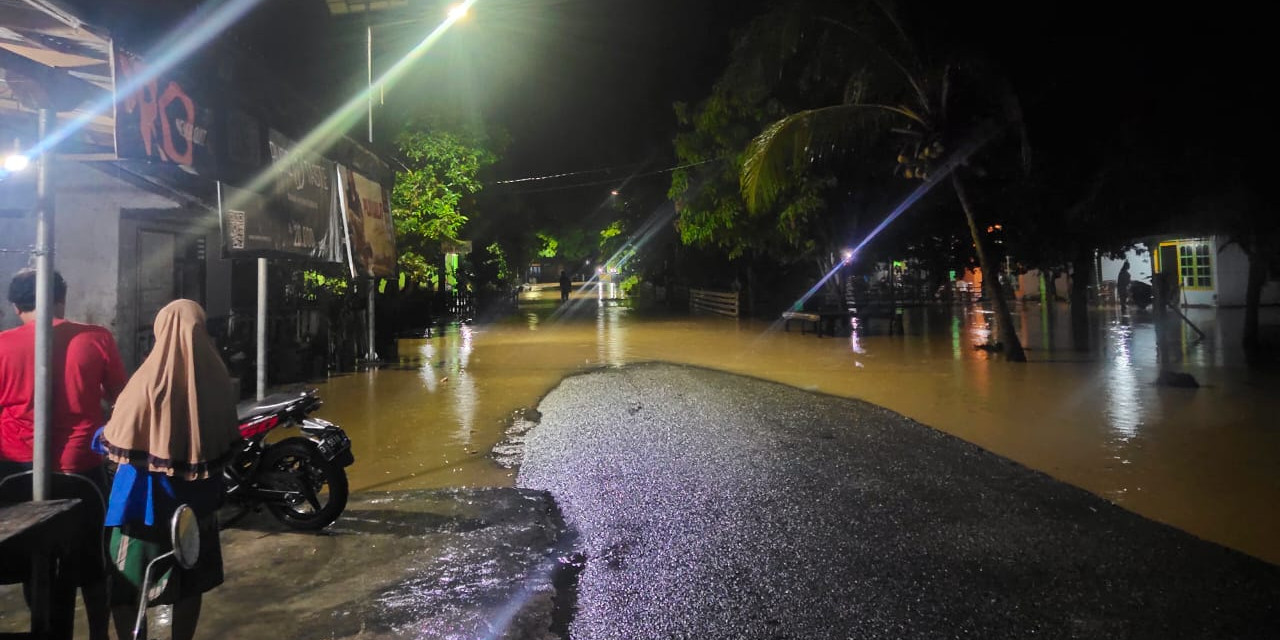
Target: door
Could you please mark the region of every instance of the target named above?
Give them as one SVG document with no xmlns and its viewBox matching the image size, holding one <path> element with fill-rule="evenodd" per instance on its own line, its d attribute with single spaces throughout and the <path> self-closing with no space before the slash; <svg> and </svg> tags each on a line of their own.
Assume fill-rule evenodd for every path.
<svg viewBox="0 0 1280 640">
<path fill-rule="evenodd" d="M 175 233 L 147 230 L 138 230 L 137 288 L 138 293 L 136 354 L 140 362 L 148 354 L 154 342 L 153 324 L 158 311 L 177 297 L 176 284 L 178 279 L 175 274 L 177 242 L 177 237 Z"/>
</svg>

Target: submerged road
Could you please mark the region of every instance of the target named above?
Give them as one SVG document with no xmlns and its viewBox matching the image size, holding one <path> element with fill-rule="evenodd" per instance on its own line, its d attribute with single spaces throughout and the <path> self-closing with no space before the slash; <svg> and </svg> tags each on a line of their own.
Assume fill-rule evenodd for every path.
<svg viewBox="0 0 1280 640">
<path fill-rule="evenodd" d="M 570 630 L 574 640 L 704 638 L 1275 638 L 1280 631 L 1280 568 L 1135 515 L 1106 501 L 879 407 L 718 372 L 652 363 L 569 377 L 542 401 L 542 423 L 530 432 L 518 485 L 552 492 L 588 561 L 579 582 L 578 611 Z"/>
</svg>

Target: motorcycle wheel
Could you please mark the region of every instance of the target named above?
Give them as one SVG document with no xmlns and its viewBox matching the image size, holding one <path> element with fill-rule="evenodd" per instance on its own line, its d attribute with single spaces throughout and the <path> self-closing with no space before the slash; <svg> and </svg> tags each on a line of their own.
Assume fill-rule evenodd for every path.
<svg viewBox="0 0 1280 640">
<path fill-rule="evenodd" d="M 313 443 L 301 438 L 291 438 L 270 446 L 265 452 L 260 464 L 266 471 L 287 473 L 293 480 L 288 487 L 270 487 L 279 490 L 297 491 L 303 495 L 286 502 L 267 502 L 266 506 L 270 513 L 285 525 L 298 530 L 319 530 L 334 522 L 345 508 L 348 500 L 348 481 L 344 468 L 332 461 L 325 459 Z"/>
</svg>

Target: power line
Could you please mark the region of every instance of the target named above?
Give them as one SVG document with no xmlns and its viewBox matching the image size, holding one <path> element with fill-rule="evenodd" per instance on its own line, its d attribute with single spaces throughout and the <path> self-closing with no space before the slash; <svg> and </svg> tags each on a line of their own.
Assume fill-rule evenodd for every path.
<svg viewBox="0 0 1280 640">
<path fill-rule="evenodd" d="M 620 179 L 609 179 L 537 189 L 530 189 L 513 192 L 518 194 L 539 193 L 619 183 Z M 653 176 L 727 159 L 728 156 L 675 166 L 653 171 L 630 175 L 620 180 L 624 182 L 640 178 Z M 532 180 L 547 179 L 560 176 L 548 176 L 498 182 L 494 184 L 507 184 Z M 593 173 L 593 171 L 586 171 L 560 175 L 573 175 L 585 173 Z"/>
<path fill-rule="evenodd" d="M 613 167 L 576 171 L 549 175 L 528 177 L 496 181 L 494 184 L 509 184 L 525 182 L 547 180 L 578 175 L 607 172 L 639 166 L 646 163 L 641 162 Z"/>
</svg>

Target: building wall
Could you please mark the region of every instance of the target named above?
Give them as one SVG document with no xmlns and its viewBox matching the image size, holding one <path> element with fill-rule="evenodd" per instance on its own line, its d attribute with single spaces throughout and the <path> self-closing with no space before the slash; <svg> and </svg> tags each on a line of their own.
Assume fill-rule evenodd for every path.
<svg viewBox="0 0 1280 640">
<path fill-rule="evenodd" d="M 1225 238 L 1215 236 L 1215 280 L 1217 291 L 1217 306 L 1245 306 L 1248 278 L 1248 255 L 1236 244 L 1225 245 Z M 1272 280 L 1265 284 L 1262 293 L 1262 304 L 1280 304 L 1280 281 Z"/>
<path fill-rule="evenodd" d="M 0 182 L 0 288 L 2 299 L 0 303 L 0 331 L 17 326 L 20 322 L 7 298 L 8 283 L 13 274 L 29 265 L 30 253 L 35 241 L 36 225 L 32 214 L 35 200 L 34 171 L 12 174 Z"/>
<path fill-rule="evenodd" d="M 30 257 L 29 250 L 35 239 L 35 221 L 28 217 L 16 217 L 0 216 L 0 289 L 3 302 L 0 305 L 0 331 L 18 326 L 20 322 L 7 298 L 9 279 L 18 271 L 28 266 Z"/>
<path fill-rule="evenodd" d="M 1039 301 L 1041 297 L 1041 271 L 1033 269 L 1017 276 L 1017 295 L 1019 299 Z M 1051 286 L 1054 294 L 1049 298 L 1065 300 L 1070 294 L 1070 276 L 1064 272 L 1060 272 L 1053 283 L 1045 282 L 1045 286 Z"/>
<path fill-rule="evenodd" d="M 119 275 L 120 211 L 126 207 L 174 207 L 173 201 L 144 190 L 117 177 L 112 165 L 62 161 L 56 161 L 50 172 L 50 188 L 53 194 L 55 247 L 54 265 L 68 283 L 67 317 L 72 320 L 105 326 L 115 333 L 118 342 L 123 342 L 119 314 Z M 5 240 L 0 249 L 29 249 L 35 243 L 35 222 L 31 215 L 34 205 L 34 186 L 26 181 L 6 181 L 0 193 L 0 233 Z M 29 264 L 29 253 L 0 253 L 0 278 L 6 286 L 10 275 Z M 0 327 L 15 326 L 17 321 L 10 309 L 0 316 Z M 19 210 L 26 213 L 24 217 L 14 217 Z"/>
<path fill-rule="evenodd" d="M 173 202 L 142 190 L 113 176 L 113 167 L 104 164 L 98 167 L 76 162 L 59 162 L 51 178 L 57 214 L 55 223 L 56 243 L 55 265 L 68 281 L 67 317 L 74 320 L 105 326 L 115 331 L 119 329 L 117 313 L 119 268 L 118 256 L 120 209 L 127 206 L 173 206 Z"/>
<path fill-rule="evenodd" d="M 1248 280 L 1248 257 L 1238 245 L 1228 243 L 1222 235 L 1196 238 L 1166 238 L 1158 241 L 1152 246 L 1170 245 L 1180 247 L 1188 244 L 1207 243 L 1209 247 L 1208 259 L 1212 274 L 1212 286 L 1201 288 L 1181 288 L 1181 303 L 1186 306 L 1201 306 L 1238 307 L 1244 305 Z M 1264 284 L 1261 302 L 1264 306 L 1280 304 L 1280 281 L 1272 280 Z M 1159 264 L 1161 271 L 1172 271 L 1179 273 L 1177 264 Z"/>
</svg>

